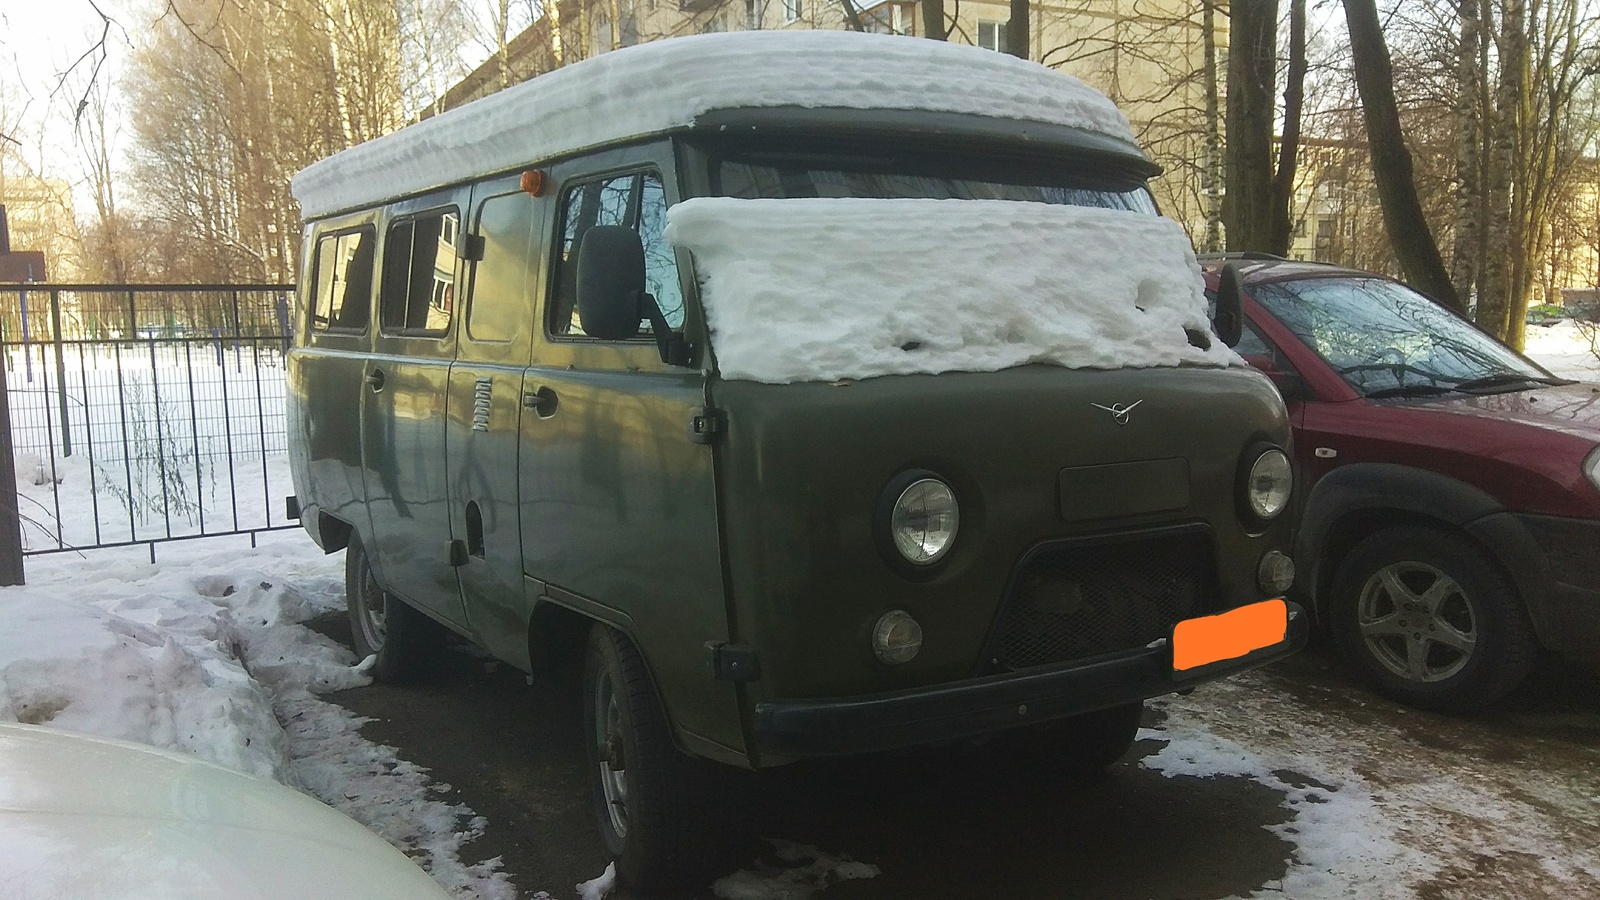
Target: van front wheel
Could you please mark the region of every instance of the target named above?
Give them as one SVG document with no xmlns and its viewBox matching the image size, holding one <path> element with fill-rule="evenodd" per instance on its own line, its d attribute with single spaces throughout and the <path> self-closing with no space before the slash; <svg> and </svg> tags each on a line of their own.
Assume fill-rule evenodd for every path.
<svg viewBox="0 0 1600 900">
<path fill-rule="evenodd" d="M 713 763 L 688 757 L 673 746 L 670 730 L 641 655 L 624 635 L 599 623 L 592 630 L 586 653 L 583 694 L 592 797 L 600 830 L 610 852 L 616 857 L 619 878 L 637 889 L 647 891 L 705 886 L 725 863 L 731 848 L 719 838 L 730 817 L 714 809 L 722 793 Z"/>
<path fill-rule="evenodd" d="M 424 669 L 431 648 L 437 639 L 438 627 L 424 615 L 383 589 L 377 582 L 359 537 L 352 534 L 346 552 L 346 599 L 354 649 L 359 658 L 376 657 L 370 672 L 377 681 L 395 683 L 414 678 Z"/>
</svg>

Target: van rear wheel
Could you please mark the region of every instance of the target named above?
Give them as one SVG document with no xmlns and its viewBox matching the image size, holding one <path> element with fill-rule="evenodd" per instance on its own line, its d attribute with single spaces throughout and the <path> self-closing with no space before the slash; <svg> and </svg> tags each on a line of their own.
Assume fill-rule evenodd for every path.
<svg viewBox="0 0 1600 900">
<path fill-rule="evenodd" d="M 719 874 L 737 848 L 728 827 L 734 817 L 730 814 L 727 789 L 716 764 L 682 754 L 673 744 L 670 729 L 641 655 L 625 635 L 598 623 L 590 634 L 584 668 L 583 695 L 592 798 L 600 831 L 616 862 L 620 880 L 644 891 L 702 887 Z"/>
<path fill-rule="evenodd" d="M 376 657 L 370 672 L 379 681 L 395 683 L 413 679 L 424 671 L 438 637 L 438 627 L 424 615 L 382 588 L 377 582 L 360 538 L 352 533 L 346 552 L 346 600 L 355 652 L 359 658 Z"/>
</svg>

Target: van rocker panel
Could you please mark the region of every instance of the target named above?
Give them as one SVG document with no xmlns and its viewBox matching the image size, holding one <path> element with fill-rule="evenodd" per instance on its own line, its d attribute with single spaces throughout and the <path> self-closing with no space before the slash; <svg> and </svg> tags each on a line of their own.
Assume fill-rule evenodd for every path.
<svg viewBox="0 0 1600 900">
<path fill-rule="evenodd" d="M 1173 675 L 1168 644 L 1083 664 L 980 677 L 939 687 L 902 690 L 838 700 L 765 701 L 755 707 L 755 733 L 761 753 L 792 757 L 834 756 L 885 751 L 983 735 L 1007 728 L 1041 723 L 1175 692 L 1246 671 L 1291 655 L 1305 646 L 1309 635 L 1309 619 L 1297 603 L 1287 602 L 1289 628 L 1284 641 L 1233 660 L 1208 665 L 1194 675 Z"/>
</svg>

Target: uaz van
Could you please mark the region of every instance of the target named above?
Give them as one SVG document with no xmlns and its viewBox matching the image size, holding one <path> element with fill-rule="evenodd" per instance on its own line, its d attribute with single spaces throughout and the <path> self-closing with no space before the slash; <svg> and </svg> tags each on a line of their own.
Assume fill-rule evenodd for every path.
<svg viewBox="0 0 1600 900">
<path fill-rule="evenodd" d="M 437 622 L 518 668 L 581 666 L 596 817 L 624 878 L 646 885 L 702 876 L 718 811 L 718 764 L 748 768 L 1006 734 L 1052 750 L 1065 769 L 1109 766 L 1131 745 L 1143 700 L 1263 664 L 1304 643 L 1305 617 L 1282 596 L 1294 577 L 1281 516 L 1291 495 L 1288 421 L 1276 389 L 1228 348 L 1208 321 L 1200 271 L 1182 229 L 1159 216 L 1144 182 L 1158 172 L 1113 104 L 1075 79 L 1005 55 L 931 41 L 861 34 L 752 32 L 667 40 L 589 59 L 337 155 L 300 172 L 293 184 L 306 220 L 288 425 L 304 527 L 325 551 L 347 550 L 348 602 L 357 646 L 384 679 L 411 673 Z M 1218 328 L 1238 332 L 1237 299 L 1223 303 Z"/>
</svg>

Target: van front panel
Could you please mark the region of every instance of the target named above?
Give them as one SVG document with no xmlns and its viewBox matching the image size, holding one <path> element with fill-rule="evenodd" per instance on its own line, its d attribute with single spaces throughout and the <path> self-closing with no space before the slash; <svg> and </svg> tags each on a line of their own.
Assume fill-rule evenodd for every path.
<svg viewBox="0 0 1600 900">
<path fill-rule="evenodd" d="M 1246 369 L 1078 370 L 1030 365 L 995 373 L 884 377 L 836 384 L 716 383 L 713 395 L 728 417 L 723 474 L 728 563 L 741 639 L 759 652 L 762 678 L 749 686 L 756 700 L 848 697 L 942 683 L 1139 648 L 1163 635 L 1174 621 L 1262 599 L 1255 572 L 1262 553 L 1286 545 L 1283 523 L 1254 536 L 1239 515 L 1240 459 L 1257 440 L 1287 446 L 1287 422 L 1271 384 Z M 949 555 L 928 567 L 898 559 L 883 514 L 898 476 L 921 471 L 947 481 L 959 502 L 959 527 Z M 923 646 L 914 660 L 894 667 L 877 661 L 869 641 L 877 618 L 895 608 L 909 612 L 923 627 Z M 1104 615 L 1083 627 L 1109 635 L 1098 643 L 1050 624 L 1098 603 Z"/>
</svg>

